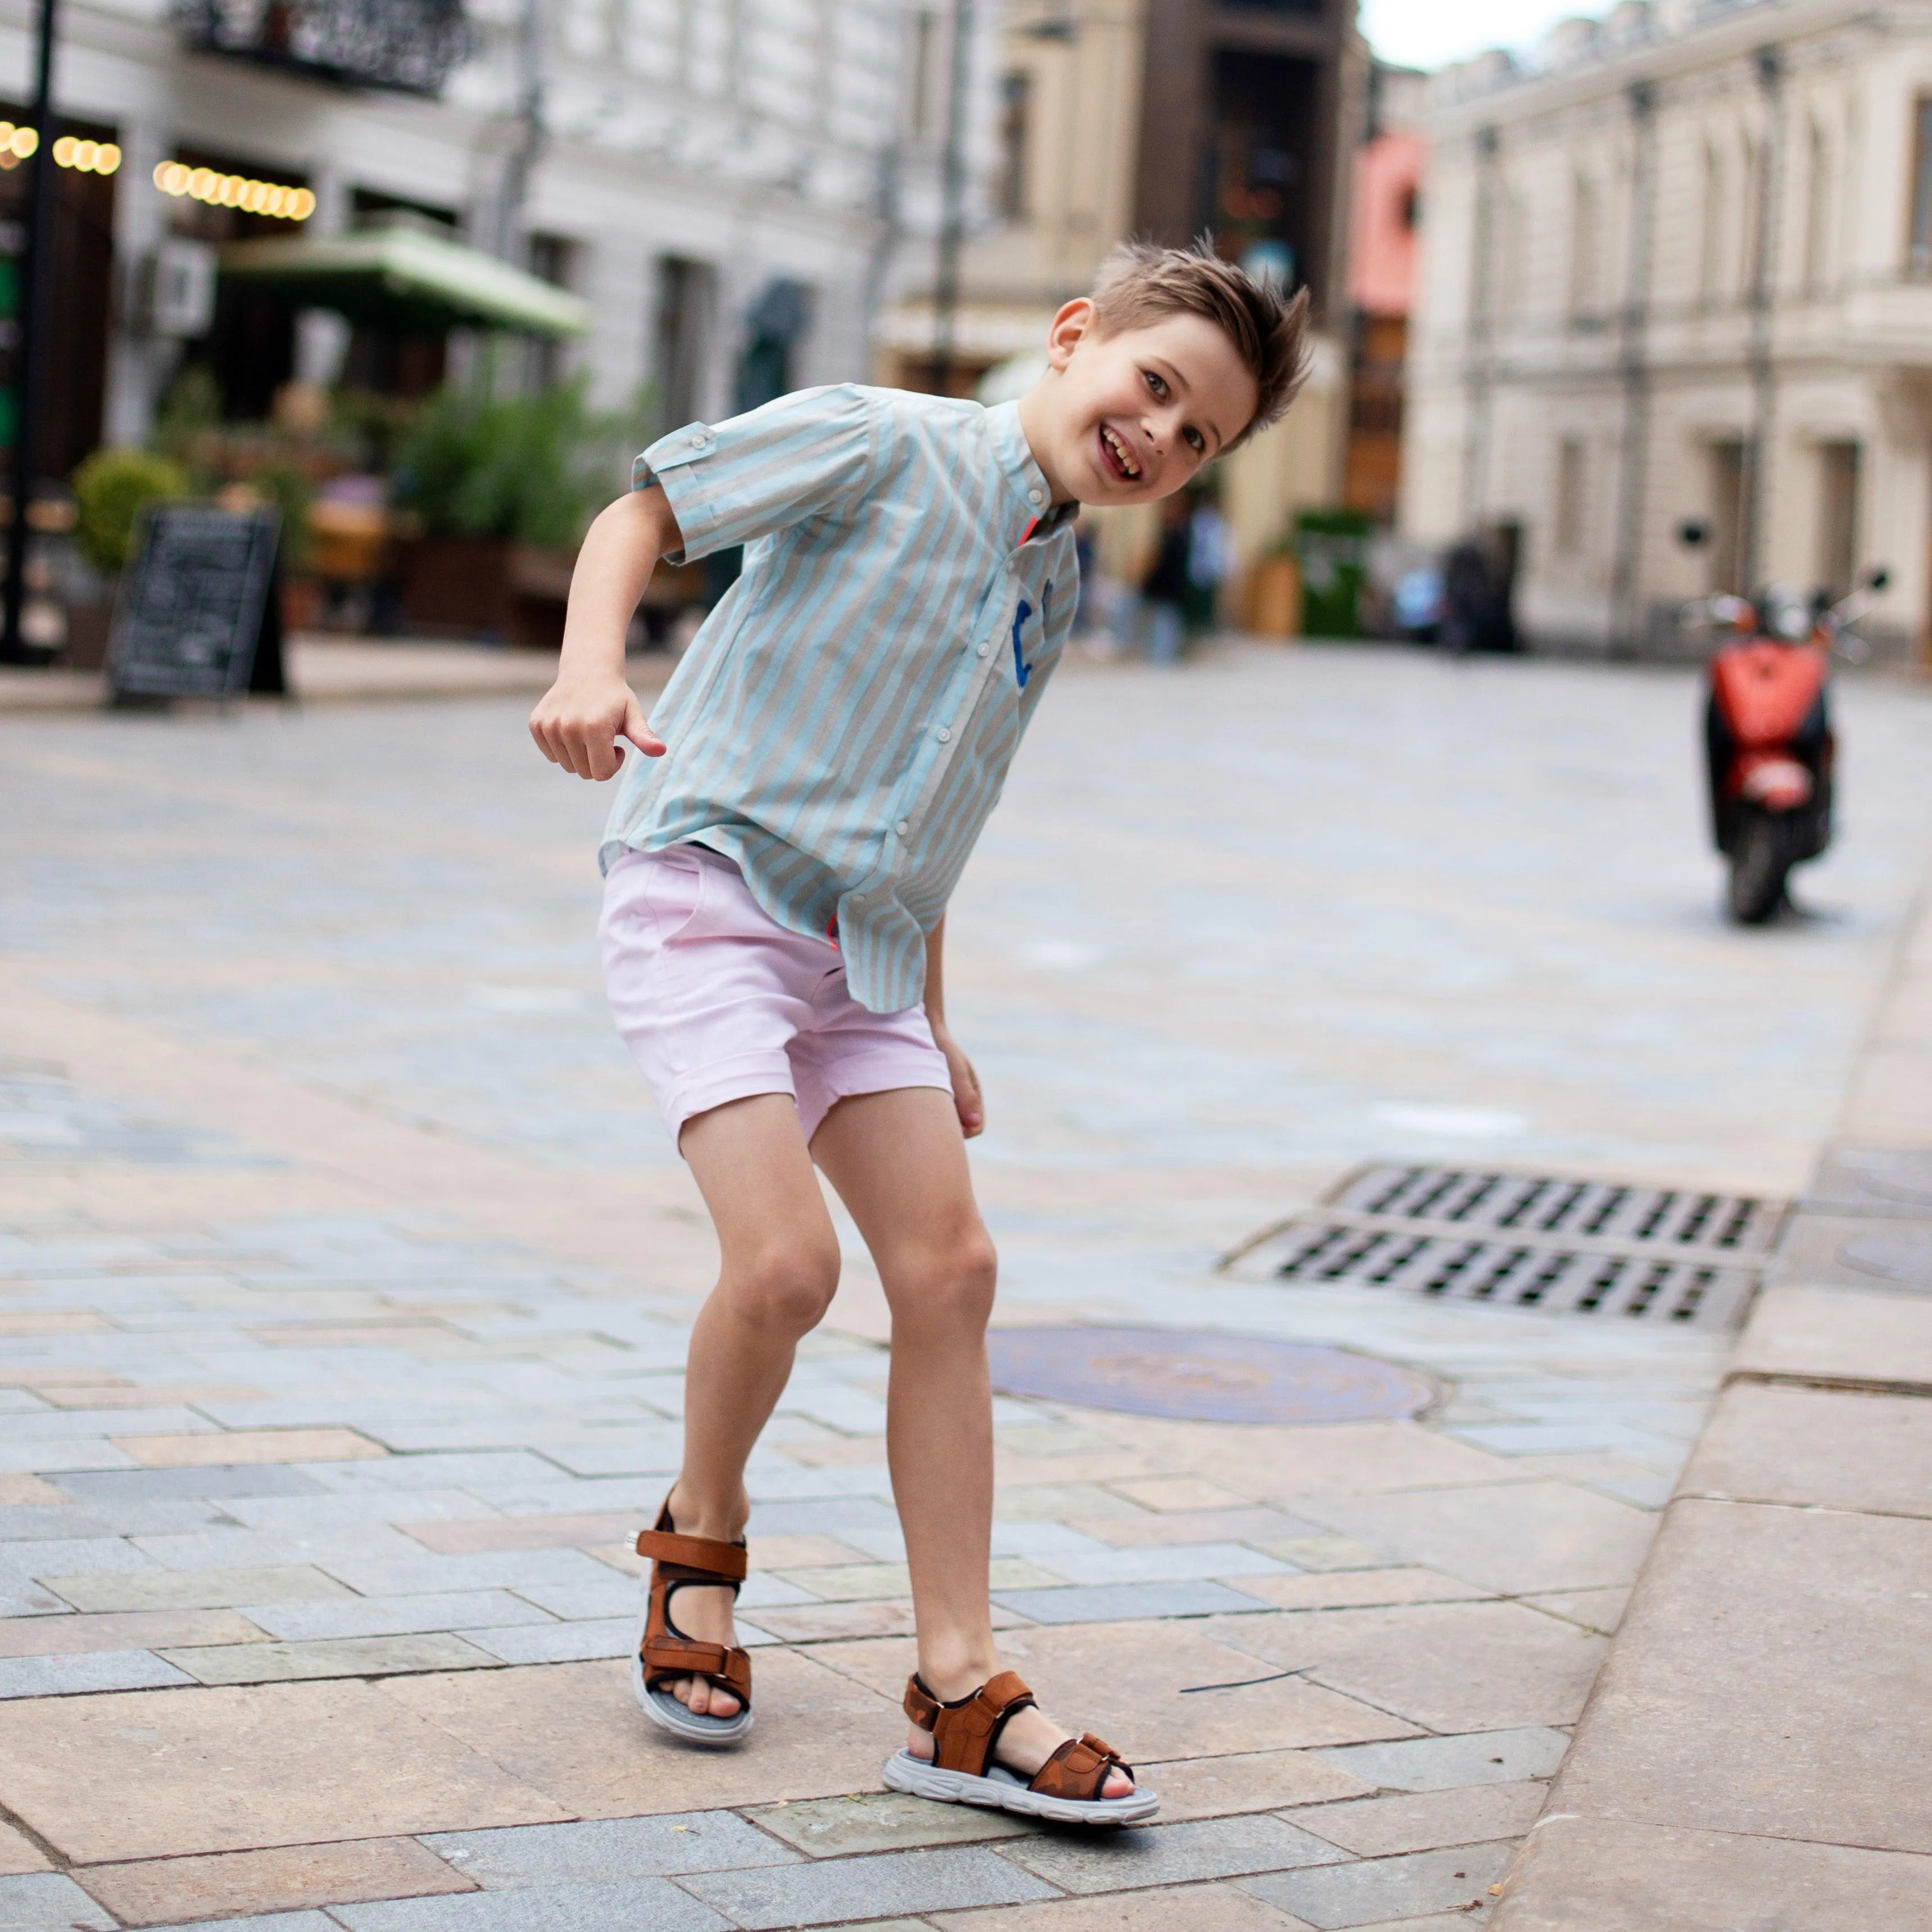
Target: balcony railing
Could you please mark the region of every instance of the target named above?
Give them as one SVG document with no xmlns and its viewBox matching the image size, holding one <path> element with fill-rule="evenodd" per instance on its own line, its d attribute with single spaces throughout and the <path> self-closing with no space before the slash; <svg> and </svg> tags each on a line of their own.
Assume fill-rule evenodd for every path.
<svg viewBox="0 0 1932 1932">
<path fill-rule="evenodd" d="M 170 0 L 170 16 L 189 47 L 283 68 L 343 85 L 429 95 L 439 94 L 451 71 L 475 50 L 476 38 L 459 0 Z"/>
</svg>

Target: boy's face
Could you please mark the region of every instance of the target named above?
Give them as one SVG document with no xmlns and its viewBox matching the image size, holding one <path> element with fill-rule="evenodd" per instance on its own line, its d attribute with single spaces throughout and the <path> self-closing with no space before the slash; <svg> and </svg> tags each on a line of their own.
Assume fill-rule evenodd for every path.
<svg viewBox="0 0 1932 1932">
<path fill-rule="evenodd" d="M 1048 337 L 1049 372 L 1021 403 L 1022 426 L 1056 500 L 1096 505 L 1150 502 L 1177 491 L 1246 428 L 1258 404 L 1258 388 L 1228 336 L 1205 317 L 1182 313 L 1108 335 L 1096 332 L 1092 303 L 1084 298 L 1066 304 L 1056 316 Z"/>
</svg>

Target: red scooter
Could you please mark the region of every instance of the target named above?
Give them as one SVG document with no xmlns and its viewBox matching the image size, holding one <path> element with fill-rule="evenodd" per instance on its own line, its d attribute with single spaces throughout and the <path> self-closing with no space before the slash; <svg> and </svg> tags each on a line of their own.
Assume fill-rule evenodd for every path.
<svg viewBox="0 0 1932 1932">
<path fill-rule="evenodd" d="M 1889 580 L 1882 569 L 1845 599 L 1826 607 L 1788 586 L 1773 586 L 1753 600 L 1724 596 L 1694 604 L 1686 614 L 1706 627 L 1728 628 L 1737 639 L 1717 649 L 1711 660 L 1705 736 L 1714 843 L 1730 862 L 1727 902 L 1731 916 L 1741 924 L 1763 924 L 1786 903 L 1786 880 L 1792 866 L 1822 854 L 1832 838 L 1835 745 L 1827 700 L 1831 656 L 1862 662 L 1868 649 L 1851 628 Z"/>
</svg>

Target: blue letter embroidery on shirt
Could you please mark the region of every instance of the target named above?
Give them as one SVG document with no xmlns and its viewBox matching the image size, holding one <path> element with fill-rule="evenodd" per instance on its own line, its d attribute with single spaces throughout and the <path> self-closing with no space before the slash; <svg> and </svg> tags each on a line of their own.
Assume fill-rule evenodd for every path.
<svg viewBox="0 0 1932 1932">
<path fill-rule="evenodd" d="M 1031 614 L 1031 606 L 1023 598 L 1018 603 L 1012 626 L 1012 639 L 1018 688 L 1024 689 L 1029 679 L 1032 668 L 1024 657 L 1022 645 L 1022 630 L 1025 620 Z"/>
</svg>

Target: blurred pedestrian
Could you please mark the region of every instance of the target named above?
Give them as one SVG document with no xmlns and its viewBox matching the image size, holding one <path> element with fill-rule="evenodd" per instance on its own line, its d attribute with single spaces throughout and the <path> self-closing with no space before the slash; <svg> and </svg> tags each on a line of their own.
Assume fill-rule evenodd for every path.
<svg viewBox="0 0 1932 1932">
<path fill-rule="evenodd" d="M 1184 646 L 1192 550 L 1192 508 L 1184 492 L 1164 499 L 1160 507 L 1160 536 L 1154 561 L 1141 584 L 1140 626 L 1149 662 L 1172 666 L 1180 662 Z"/>
</svg>

